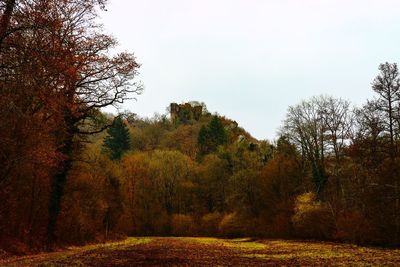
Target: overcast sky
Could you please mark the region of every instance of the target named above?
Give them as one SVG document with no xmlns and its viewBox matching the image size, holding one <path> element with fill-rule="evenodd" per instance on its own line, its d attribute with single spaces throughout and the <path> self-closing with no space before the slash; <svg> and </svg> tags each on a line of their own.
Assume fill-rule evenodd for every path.
<svg viewBox="0 0 400 267">
<path fill-rule="evenodd" d="M 235 120 L 258 139 L 274 139 L 288 107 L 312 96 L 324 94 L 343 98 L 359 105 L 373 95 L 370 85 L 377 72 L 378 64 L 385 62 L 400 62 L 400 0 L 110 0 L 107 12 L 101 14 L 101 20 L 107 32 L 115 36 L 120 41 L 120 49 L 134 52 L 138 62 L 142 64 L 139 77 L 145 86 L 145 91 L 137 100 L 128 102 L 123 108 L 143 116 L 151 116 L 156 112 L 163 114 L 170 102 L 182 102 L 194 100 L 205 102 L 209 110 Z"/>
</svg>

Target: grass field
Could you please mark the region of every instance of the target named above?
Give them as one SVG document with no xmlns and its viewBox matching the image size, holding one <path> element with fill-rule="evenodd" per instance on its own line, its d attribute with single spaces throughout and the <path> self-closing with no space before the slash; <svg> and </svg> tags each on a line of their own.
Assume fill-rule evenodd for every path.
<svg viewBox="0 0 400 267">
<path fill-rule="evenodd" d="M 211 238 L 145 238 L 132 238 L 119 242 L 81 247 L 71 247 L 64 251 L 30 256 L 11 258 L 0 262 L 1 266 L 400 266 L 400 250 L 359 247 L 352 245 L 323 242 L 316 242 L 273 240 L 234 239 L 230 240 Z"/>
</svg>

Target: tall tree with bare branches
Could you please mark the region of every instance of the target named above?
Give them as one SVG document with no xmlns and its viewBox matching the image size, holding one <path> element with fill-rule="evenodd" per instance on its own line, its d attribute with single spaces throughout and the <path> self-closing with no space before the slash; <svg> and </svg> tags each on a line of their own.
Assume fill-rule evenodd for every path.
<svg viewBox="0 0 400 267">
<path fill-rule="evenodd" d="M 118 46 L 115 39 L 103 33 L 102 27 L 96 21 L 99 10 L 105 9 L 106 0 L 5 0 L 0 2 L 1 11 L 0 16 L 0 77 L 2 114 L 10 114 L 10 123 L 1 123 L 0 128 L 3 129 L 1 142 L 7 142 L 0 151 L 0 157 L 5 159 L 4 166 L 0 172 L 0 182 L 8 180 L 12 172 L 20 162 L 24 153 L 16 147 L 20 145 L 7 125 L 19 125 L 21 133 L 32 133 L 32 125 L 42 125 L 47 137 L 51 139 L 54 149 L 49 144 L 47 158 L 53 160 L 48 215 L 48 243 L 52 244 L 55 239 L 55 229 L 68 173 L 71 168 L 77 149 L 86 136 L 101 132 L 111 124 L 99 114 L 100 109 L 109 106 L 117 106 L 133 95 L 141 92 L 142 85 L 134 81 L 140 67 L 133 55 L 125 52 L 111 55 L 110 51 Z M 37 155 L 43 156 L 42 152 L 36 151 Z M 34 134 L 44 133 L 41 129 Z"/>
</svg>

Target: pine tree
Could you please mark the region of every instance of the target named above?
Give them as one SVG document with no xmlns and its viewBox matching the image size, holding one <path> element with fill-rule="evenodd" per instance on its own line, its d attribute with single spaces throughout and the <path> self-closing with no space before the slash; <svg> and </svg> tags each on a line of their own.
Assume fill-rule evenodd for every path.
<svg viewBox="0 0 400 267">
<path fill-rule="evenodd" d="M 209 130 L 206 126 L 202 126 L 199 132 L 198 139 L 198 144 L 199 150 L 201 155 L 207 154 L 210 150 L 209 145 L 209 141 L 210 137 Z"/>
<path fill-rule="evenodd" d="M 227 141 L 227 135 L 223 125 L 220 120 L 217 116 L 213 116 L 212 120 L 211 121 L 208 126 L 211 139 L 211 140 L 213 143 L 213 150 L 216 150 L 217 147 L 226 143 Z"/>
<path fill-rule="evenodd" d="M 217 116 L 213 116 L 213 117 L 207 127 L 203 126 L 200 131 L 198 137 L 198 144 L 201 155 L 209 154 L 215 151 L 221 145 L 225 144 L 227 141 L 227 135 L 223 125 L 220 120 Z"/>
<path fill-rule="evenodd" d="M 130 137 L 128 128 L 120 117 L 117 117 L 114 121 L 113 125 L 107 130 L 107 135 L 104 139 L 103 146 L 103 151 L 108 155 L 111 160 L 118 160 L 122 158 L 123 153 L 127 151 L 130 147 Z"/>
</svg>

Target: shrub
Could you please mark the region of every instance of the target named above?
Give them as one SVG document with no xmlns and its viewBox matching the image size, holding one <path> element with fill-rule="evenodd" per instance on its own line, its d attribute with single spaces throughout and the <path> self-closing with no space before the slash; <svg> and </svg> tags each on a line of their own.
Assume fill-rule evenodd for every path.
<svg viewBox="0 0 400 267">
<path fill-rule="evenodd" d="M 171 225 L 172 229 L 172 234 L 175 236 L 192 236 L 195 232 L 195 226 L 193 218 L 191 216 L 182 214 L 174 214 L 172 217 Z"/>
<path fill-rule="evenodd" d="M 219 229 L 219 225 L 222 219 L 222 215 L 218 212 L 213 212 L 215 213 L 209 213 L 204 215 L 201 219 L 201 234 L 205 236 L 217 236 L 218 234 Z"/>
<path fill-rule="evenodd" d="M 295 205 L 295 212 L 292 218 L 293 227 L 295 231 L 298 236 L 304 238 L 327 239 L 332 239 L 335 231 L 335 222 L 334 217 L 331 211 L 327 205 L 317 200 L 314 193 L 306 193 L 297 197 Z"/>
<path fill-rule="evenodd" d="M 337 226 L 336 239 L 342 241 L 354 243 L 359 244 L 373 243 L 375 239 L 373 230 L 370 224 L 362 213 L 357 210 L 345 212 L 340 215 L 337 220 Z"/>
<path fill-rule="evenodd" d="M 290 215 L 286 213 L 282 212 L 276 215 L 273 219 L 270 231 L 271 231 L 271 235 L 274 237 L 289 237 L 292 233 L 292 226 L 290 220 Z"/>
<path fill-rule="evenodd" d="M 225 214 L 219 225 L 219 232 L 222 236 L 230 238 L 237 237 L 241 237 L 245 235 L 245 228 L 241 219 L 236 213 Z"/>
</svg>

